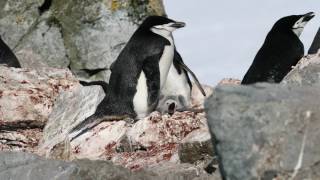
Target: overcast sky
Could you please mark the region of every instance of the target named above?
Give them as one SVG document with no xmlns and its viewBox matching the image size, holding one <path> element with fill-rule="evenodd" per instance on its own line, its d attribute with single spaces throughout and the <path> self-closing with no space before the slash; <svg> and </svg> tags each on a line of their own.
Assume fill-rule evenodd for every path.
<svg viewBox="0 0 320 180">
<path fill-rule="evenodd" d="M 266 0 L 264 1 L 250 0 L 233 1 L 229 0 L 220 1 L 206 0 L 197 1 L 193 0 L 164 0 L 164 2 L 168 16 L 173 19 L 183 21 L 187 23 L 186 27 L 175 32 L 174 35 L 178 50 L 182 55 L 186 64 L 193 70 L 201 81 L 206 84 L 214 85 L 219 82 L 222 78 L 231 77 L 241 79 L 251 64 L 257 52 L 263 43 L 267 34 L 275 22 L 282 17 L 295 14 L 304 14 L 311 11 L 316 12 L 316 17 L 309 22 L 300 38 L 304 44 L 306 51 L 307 51 L 320 25 L 320 0 Z"/>
</svg>

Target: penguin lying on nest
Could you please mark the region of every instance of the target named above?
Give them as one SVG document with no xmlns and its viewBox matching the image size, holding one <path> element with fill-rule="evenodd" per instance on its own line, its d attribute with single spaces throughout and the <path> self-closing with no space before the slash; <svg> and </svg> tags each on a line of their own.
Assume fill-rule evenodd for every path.
<svg viewBox="0 0 320 180">
<path fill-rule="evenodd" d="M 176 21 L 160 16 L 149 16 L 144 21 L 132 36 L 116 60 L 110 67 L 111 73 L 109 84 L 103 83 L 93 83 L 102 85 L 106 91 L 106 96 L 98 106 L 94 114 L 70 131 L 72 140 L 98 124 L 102 121 L 115 120 L 122 120 L 127 118 L 138 119 L 145 117 L 150 113 L 155 110 L 158 104 L 162 89 L 167 86 L 167 77 L 172 66 L 174 66 L 173 70 L 177 71 L 178 77 L 182 75 L 185 77 L 181 78 L 188 83 L 182 84 L 191 88 L 190 80 L 186 72 L 189 70 L 182 60 L 175 47 L 172 32 L 185 26 L 185 23 Z M 180 79 L 175 79 L 178 84 Z M 92 85 L 92 83 L 84 84 L 85 85 Z"/>
</svg>

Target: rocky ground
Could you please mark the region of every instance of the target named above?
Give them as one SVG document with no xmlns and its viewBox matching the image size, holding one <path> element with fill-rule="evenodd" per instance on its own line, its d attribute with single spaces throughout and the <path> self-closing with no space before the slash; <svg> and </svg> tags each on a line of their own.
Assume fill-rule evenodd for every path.
<svg viewBox="0 0 320 180">
<path fill-rule="evenodd" d="M 133 171 L 139 171 L 143 170 L 160 175 L 172 173 L 179 173 L 192 179 L 197 177 L 218 178 L 217 164 L 209 164 L 214 158 L 214 152 L 204 112 L 177 112 L 171 116 L 167 114 L 162 115 L 158 112 L 154 112 L 149 116 L 136 122 L 124 121 L 103 122 L 91 130 L 70 142 L 70 136 L 69 131 L 75 126 L 93 113 L 104 96 L 104 92 L 100 86 L 82 87 L 77 80 L 68 69 L 45 68 L 37 70 L 9 68 L 5 66 L 0 66 L 0 89 L 1 95 L 0 100 L 1 104 L 0 111 L 0 145 L 1 151 L 27 152 L 37 154 L 46 158 L 69 161 L 79 159 L 104 160 L 123 167 Z M 194 107 L 203 108 L 204 98 L 198 89 L 194 88 L 192 92 Z M 205 90 L 208 95 L 212 94 L 212 87 L 204 86 Z M 213 174 L 206 173 L 206 168 L 212 169 Z M 23 155 L 27 157 L 35 157 L 30 155 Z"/>
</svg>

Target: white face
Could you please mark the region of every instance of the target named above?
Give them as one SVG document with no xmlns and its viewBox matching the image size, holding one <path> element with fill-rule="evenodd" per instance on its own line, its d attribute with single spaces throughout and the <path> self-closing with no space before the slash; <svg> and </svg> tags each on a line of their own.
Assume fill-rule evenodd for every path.
<svg viewBox="0 0 320 180">
<path fill-rule="evenodd" d="M 177 28 L 171 26 L 175 23 L 167 23 L 169 24 L 157 25 L 152 27 L 151 30 L 153 32 L 162 36 L 166 38 L 170 36 L 171 36 L 172 32 L 176 30 Z"/>
<path fill-rule="evenodd" d="M 308 22 L 309 21 L 303 21 L 304 19 L 304 17 L 301 17 L 294 25 L 292 28 L 294 33 L 299 37 L 301 34 L 305 26 Z"/>
</svg>

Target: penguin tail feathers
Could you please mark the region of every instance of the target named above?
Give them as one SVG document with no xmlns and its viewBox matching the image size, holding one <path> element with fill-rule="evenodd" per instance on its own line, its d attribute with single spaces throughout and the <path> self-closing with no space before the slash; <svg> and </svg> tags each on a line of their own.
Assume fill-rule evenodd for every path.
<svg viewBox="0 0 320 180">
<path fill-rule="evenodd" d="M 204 96 L 206 96 L 206 94 L 203 88 L 195 74 L 182 62 L 180 60 L 179 64 L 182 68 L 188 72 L 189 72 L 193 79 L 195 83 L 203 95 Z"/>
<path fill-rule="evenodd" d="M 74 140 L 76 138 L 82 135 L 92 129 L 98 125 L 102 122 L 109 121 L 119 121 L 130 117 L 126 115 L 118 116 L 98 116 L 97 114 L 93 114 L 93 115 L 89 117 L 79 124 L 69 131 L 69 134 L 70 142 Z"/>
</svg>

